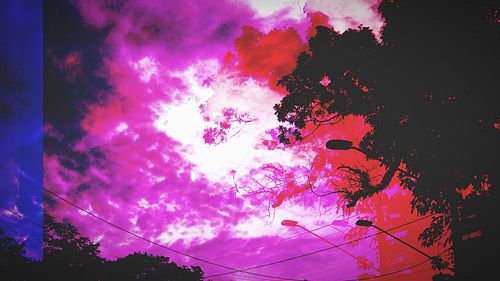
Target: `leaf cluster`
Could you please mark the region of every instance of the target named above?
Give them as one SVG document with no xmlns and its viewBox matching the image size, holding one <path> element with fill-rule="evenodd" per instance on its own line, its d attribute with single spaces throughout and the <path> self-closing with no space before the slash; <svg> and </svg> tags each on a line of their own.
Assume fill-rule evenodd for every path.
<svg viewBox="0 0 500 281">
<path fill-rule="evenodd" d="M 350 115 L 360 116 L 373 129 L 364 136 L 358 147 L 371 159 L 379 160 L 387 169 L 386 180 L 397 175 L 403 185 L 413 192 L 412 207 L 420 214 L 442 214 L 451 215 L 451 211 L 461 209 L 465 199 L 461 196 L 468 187 L 476 197 L 491 193 L 488 187 L 498 185 L 500 129 L 500 114 L 497 96 L 500 91 L 499 77 L 500 23 L 498 1 L 427 1 L 387 0 L 380 3 L 379 10 L 385 22 L 380 43 L 369 28 L 350 29 L 342 33 L 323 26 L 317 27 L 317 35 L 308 41 L 308 50 L 300 54 L 294 72 L 279 79 L 279 84 L 287 89 L 288 93 L 274 108 L 278 120 L 291 126 L 281 132 L 280 140 L 287 144 L 292 132 L 299 141 L 301 129 L 311 123 L 318 125 L 332 120 L 336 122 Z M 349 171 L 359 179 L 359 190 L 347 194 L 349 206 L 384 189 L 390 180 L 373 185 L 365 171 L 353 169 Z M 428 247 L 438 241 L 451 221 L 439 218 L 420 237 Z M 407 173 L 393 172 L 403 164 Z"/>
</svg>

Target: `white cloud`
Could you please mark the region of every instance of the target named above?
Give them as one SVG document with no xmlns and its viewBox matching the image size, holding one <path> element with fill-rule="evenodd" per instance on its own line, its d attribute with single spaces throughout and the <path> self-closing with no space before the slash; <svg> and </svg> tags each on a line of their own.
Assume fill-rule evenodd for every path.
<svg viewBox="0 0 500 281">
<path fill-rule="evenodd" d="M 379 0 L 351 0 L 347 1 L 343 0 L 331 0 L 327 1 L 321 0 L 308 0 L 304 8 L 308 11 L 319 11 L 330 17 L 330 23 L 337 31 L 342 32 L 349 28 L 356 28 L 360 24 L 369 27 L 374 30 L 375 33 L 378 37 L 381 27 L 383 26 L 383 22 L 380 16 L 374 7 L 377 7 Z"/>
</svg>

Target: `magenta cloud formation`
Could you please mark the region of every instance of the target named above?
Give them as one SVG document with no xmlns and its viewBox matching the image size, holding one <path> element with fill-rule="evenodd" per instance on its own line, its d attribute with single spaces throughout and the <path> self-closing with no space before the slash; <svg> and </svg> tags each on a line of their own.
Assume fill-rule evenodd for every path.
<svg viewBox="0 0 500 281">
<path fill-rule="evenodd" d="M 84 25 L 95 30 L 107 30 L 106 38 L 99 47 L 104 64 L 97 74 L 112 86 L 97 93 L 98 101 L 82 105 L 84 117 L 78 126 L 85 133 L 71 149 L 90 158 L 88 168 L 77 170 L 64 166 L 65 155 L 44 154 L 44 185 L 58 194 L 97 215 L 145 238 L 184 253 L 234 268 L 242 269 L 269 263 L 274 264 L 249 270 L 255 273 L 296 279 L 329 280 L 333 272 L 341 279 L 352 279 L 363 273 L 377 274 L 375 254 L 367 250 L 373 241 L 367 239 L 342 248 L 311 253 L 331 246 L 304 231 L 279 225 L 283 219 L 294 219 L 336 244 L 348 241 L 346 234 L 361 210 L 344 214 L 336 197 L 317 197 L 306 189 L 312 181 L 320 191 L 328 191 L 331 183 L 336 181 L 335 166 L 339 161 L 363 161 L 362 157 L 350 157 L 326 150 L 323 145 L 329 138 L 343 136 L 358 141 L 368 129 L 360 119 L 352 118 L 327 130 L 320 130 L 302 143 L 286 146 L 277 142 L 277 121 L 272 107 L 287 93 L 276 85 L 277 79 L 293 70 L 297 55 L 307 49 L 307 39 L 314 34 L 314 27 L 320 25 L 330 26 L 339 31 L 369 25 L 377 35 L 384 24 L 376 11 L 377 1 L 159 1 L 93 1 L 75 1 Z M 85 213 L 54 199 L 46 205 L 48 212 L 57 218 L 71 221 L 84 234 L 101 243 L 102 256 L 113 259 L 138 250 L 172 257 L 175 262 L 185 265 L 201 265 L 207 276 L 232 271 L 174 253 L 146 242 L 100 222 Z M 214 280 L 270 280 L 264 277 L 238 272 L 210 278 Z M 81 58 L 75 50 L 75 58 L 60 62 L 61 67 L 68 70 L 68 79 L 75 79 Z M 359 255 L 372 260 L 372 265 L 359 267 Z M 344 226 L 328 226 L 333 219 L 345 221 Z M 45 124 L 46 134 L 58 135 L 49 125 Z"/>
</svg>

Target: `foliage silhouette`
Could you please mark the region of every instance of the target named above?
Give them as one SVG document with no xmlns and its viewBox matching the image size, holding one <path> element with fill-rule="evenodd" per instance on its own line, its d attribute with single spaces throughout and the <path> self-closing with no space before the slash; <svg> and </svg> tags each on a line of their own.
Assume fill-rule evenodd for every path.
<svg viewBox="0 0 500 281">
<path fill-rule="evenodd" d="M 175 263 L 169 262 L 169 258 L 166 257 L 150 255 L 145 253 L 134 253 L 109 263 L 109 271 L 108 280 L 134 280 L 151 281 L 155 280 L 176 281 L 203 280 L 203 273 L 200 267 L 195 266 L 190 268 L 186 267 L 178 267 Z"/>
<path fill-rule="evenodd" d="M 188 281 L 203 280 L 204 273 L 199 266 L 181 267 L 170 261 L 168 257 L 151 255 L 146 253 L 134 253 L 113 261 L 100 257 L 99 243 L 94 243 L 88 238 L 81 235 L 72 224 L 64 222 L 58 222 L 48 214 L 44 216 L 44 226 L 43 261 L 34 261 L 25 257 L 24 244 L 17 242 L 13 237 L 4 237 L 0 228 L 0 275 L 14 281 L 48 280 L 101 281 L 123 280 L 162 281 Z"/>
<path fill-rule="evenodd" d="M 10 280 L 32 280 L 29 269 L 32 267 L 32 261 L 24 256 L 25 252 L 24 247 L 24 243 L 17 242 L 14 238 L 5 236 L 2 229 L 0 229 L 0 276 L 8 276 Z"/>
<path fill-rule="evenodd" d="M 491 255 L 500 248 L 494 238 L 498 233 L 498 220 L 490 215 L 498 208 L 498 184 L 500 117 L 496 95 L 500 92 L 498 63 L 500 46 L 500 5 L 498 1 L 423 1 L 385 0 L 380 3 L 379 10 L 385 21 L 380 44 L 368 28 L 351 29 L 341 34 L 327 27 L 318 27 L 316 36 L 310 39 L 308 51 L 301 53 L 293 72 L 279 80 L 279 85 L 284 86 L 289 93 L 274 108 L 278 120 L 292 125 L 280 127 L 280 141 L 286 143 L 302 139 L 301 130 L 311 123 L 318 125 L 338 122 L 350 115 L 362 116 L 372 129 L 360 142 L 359 147 L 370 159 L 382 160 L 387 170 L 380 183 L 372 183 L 367 171 L 351 167 L 343 167 L 359 182 L 360 190 L 344 192 L 349 208 L 359 201 L 385 189 L 392 178 L 397 175 L 404 186 L 413 192 L 412 208 L 420 214 L 443 214 L 447 216 L 437 216 L 419 238 L 424 246 L 431 246 L 442 238 L 448 228 L 453 231 L 448 242 L 459 244 L 465 231 L 466 217 L 472 213 L 478 215 Z M 396 171 L 402 164 L 409 173 L 403 173 Z"/>
<path fill-rule="evenodd" d="M 173 281 L 180 280 L 203 280 L 203 273 L 200 267 L 194 266 L 190 268 L 186 267 L 179 267 L 174 262 L 169 262 L 169 258 L 161 256 L 155 256 L 144 253 L 134 253 L 124 257 L 120 258 L 115 261 L 111 261 L 100 257 L 99 243 L 94 243 L 88 238 L 79 234 L 75 227 L 69 223 L 64 223 L 56 222 L 53 217 L 46 215 L 44 225 L 44 258 L 43 262 L 44 272 L 44 277 L 48 280 L 157 280 Z"/>
<path fill-rule="evenodd" d="M 44 218 L 43 265 L 45 273 L 45 277 L 50 280 L 99 280 L 100 275 L 104 266 L 104 259 L 98 256 L 99 252 L 99 243 L 93 243 L 90 239 L 79 234 L 76 228 L 69 223 L 64 223 L 56 222 L 53 217 L 46 214 Z"/>
</svg>

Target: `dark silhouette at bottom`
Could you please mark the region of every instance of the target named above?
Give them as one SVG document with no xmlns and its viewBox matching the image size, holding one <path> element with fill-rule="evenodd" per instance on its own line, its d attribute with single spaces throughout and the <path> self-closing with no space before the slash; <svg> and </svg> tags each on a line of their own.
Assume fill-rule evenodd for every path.
<svg viewBox="0 0 500 281">
<path fill-rule="evenodd" d="M 149 281 L 157 280 L 170 281 L 188 281 L 203 280 L 203 272 L 199 266 L 181 267 L 170 261 L 168 257 L 151 255 L 146 253 L 133 253 L 113 261 L 100 257 L 99 243 L 94 243 L 88 238 L 79 234 L 76 228 L 69 223 L 56 222 L 53 217 L 46 215 L 44 223 L 44 233 L 43 260 L 37 261 L 25 257 L 24 243 L 18 242 L 14 238 L 6 236 L 0 228 L 0 275 L 2 280 L 22 281 L 41 280 L 52 280 L 57 281 L 61 280 L 88 281 L 134 280 Z"/>
</svg>

